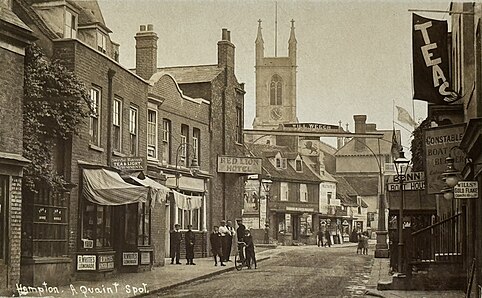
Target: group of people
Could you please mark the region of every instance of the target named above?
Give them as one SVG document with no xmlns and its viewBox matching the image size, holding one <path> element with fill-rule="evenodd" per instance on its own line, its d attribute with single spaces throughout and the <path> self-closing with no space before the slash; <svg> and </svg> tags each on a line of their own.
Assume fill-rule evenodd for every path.
<svg viewBox="0 0 482 298">
<path fill-rule="evenodd" d="M 317 236 L 317 243 L 318 247 L 327 247 L 325 246 L 331 247 L 331 236 L 329 231 L 327 230 L 325 230 L 319 229 Z M 324 240 L 326 241 L 323 241 Z"/>
<path fill-rule="evenodd" d="M 245 257 L 249 269 L 251 266 L 251 262 L 257 267 L 254 249 L 254 243 L 250 232 L 242 223 L 242 219 L 237 219 L 238 229 L 235 231 L 231 220 L 226 221 L 222 220 L 219 226 L 214 226 L 210 238 L 211 249 L 214 257 L 215 266 L 217 266 L 219 257 L 220 266 L 226 266 L 224 262 L 231 262 L 230 258 L 233 240 L 235 236 L 238 244 L 238 249 L 240 252 L 241 262 Z M 170 234 L 170 250 L 171 264 L 182 264 L 180 261 L 180 252 L 182 239 L 182 235 L 179 224 L 175 224 L 173 229 Z M 187 225 L 188 230 L 184 233 L 184 237 L 187 265 L 195 265 L 194 260 L 195 234 L 192 230 L 192 225 Z M 246 257 L 244 256 L 242 246 L 245 246 Z"/>
<path fill-rule="evenodd" d="M 367 255 L 368 253 L 368 242 L 369 236 L 367 231 L 363 232 L 358 232 L 357 235 L 357 242 L 358 240 L 357 249 L 357 254 L 359 254 L 359 253 Z"/>
</svg>

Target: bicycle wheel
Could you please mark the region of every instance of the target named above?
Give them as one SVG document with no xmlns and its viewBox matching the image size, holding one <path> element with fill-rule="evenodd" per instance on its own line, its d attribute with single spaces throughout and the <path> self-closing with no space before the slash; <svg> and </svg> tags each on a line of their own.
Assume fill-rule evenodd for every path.
<svg viewBox="0 0 482 298">
<path fill-rule="evenodd" d="M 241 261 L 240 256 L 239 258 L 239 254 L 236 254 L 235 257 L 234 261 L 236 270 L 240 271 L 243 267 L 244 265 L 244 261 Z"/>
</svg>

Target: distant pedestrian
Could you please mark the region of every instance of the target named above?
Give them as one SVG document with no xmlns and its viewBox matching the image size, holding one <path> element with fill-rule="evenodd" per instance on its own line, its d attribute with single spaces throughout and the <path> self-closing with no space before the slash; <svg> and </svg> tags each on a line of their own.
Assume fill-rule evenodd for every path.
<svg viewBox="0 0 482 298">
<path fill-rule="evenodd" d="M 327 230 L 329 229 L 325 230 L 324 235 L 326 239 L 325 246 L 326 248 L 326 246 L 331 247 L 331 236 L 329 230 Z"/>
<path fill-rule="evenodd" d="M 254 264 L 255 269 L 257 268 L 257 264 L 255 254 L 254 242 L 249 229 L 248 228 L 245 232 L 244 241 L 246 244 L 245 253 L 246 251 L 246 257 L 248 268 L 249 269 L 251 269 L 251 264 Z"/>
<path fill-rule="evenodd" d="M 170 232 L 170 250 L 171 264 L 175 263 L 174 262 L 174 258 L 176 260 L 176 264 L 181 264 L 180 261 L 180 248 L 182 235 L 179 229 L 180 227 L 179 223 L 174 225 L 174 230 Z"/>
<path fill-rule="evenodd" d="M 226 239 L 227 245 L 226 250 L 225 261 L 231 261 L 230 258 L 232 247 L 233 237 L 234 237 L 236 233 L 232 225 L 232 221 L 230 220 L 228 220 L 226 224 L 226 228 L 227 228 L 229 232 L 226 236 L 227 237 Z"/>
<path fill-rule="evenodd" d="M 321 228 L 320 228 L 317 234 L 318 237 L 317 242 L 318 247 L 321 247 L 319 246 L 323 247 L 323 234 L 324 234 Z"/>
<path fill-rule="evenodd" d="M 229 260 L 228 243 L 228 239 L 227 234 L 228 236 L 230 232 L 229 230 L 226 226 L 226 222 L 225 220 L 221 220 L 219 228 L 219 232 L 221 236 L 221 245 L 222 249 L 223 261 L 226 261 L 228 258 Z"/>
<path fill-rule="evenodd" d="M 221 235 L 219 231 L 219 227 L 218 226 L 214 226 L 213 231 L 210 235 L 210 239 L 211 249 L 214 259 L 215 263 L 215 266 L 217 266 L 217 257 L 219 257 L 220 265 L 222 266 L 226 266 L 223 262 L 222 250 Z"/>
<path fill-rule="evenodd" d="M 242 219 L 238 218 L 240 219 L 236 219 L 236 220 L 238 227 L 236 231 L 237 240 L 238 246 L 237 246 L 240 257 L 240 261 L 243 261 L 244 259 L 244 255 L 242 247 L 242 243 L 241 245 L 240 242 L 244 242 L 244 237 L 246 228 L 244 224 L 242 223 Z"/>
<path fill-rule="evenodd" d="M 188 230 L 185 234 L 185 247 L 186 253 L 187 265 L 197 265 L 193 262 L 194 256 L 195 236 L 195 235 L 192 229 L 192 225 L 188 225 Z"/>
<path fill-rule="evenodd" d="M 361 232 L 358 232 L 357 235 L 357 254 L 363 254 L 364 243 L 363 236 Z"/>
<path fill-rule="evenodd" d="M 363 254 L 368 255 L 368 238 L 369 240 L 368 232 L 364 232 L 363 235 Z"/>
</svg>

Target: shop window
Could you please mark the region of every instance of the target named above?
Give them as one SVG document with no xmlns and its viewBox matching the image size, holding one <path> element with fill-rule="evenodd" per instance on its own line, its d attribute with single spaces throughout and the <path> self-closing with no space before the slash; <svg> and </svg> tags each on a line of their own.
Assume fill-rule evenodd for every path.
<svg viewBox="0 0 482 298">
<path fill-rule="evenodd" d="M 141 246 L 146 246 L 150 245 L 150 237 L 151 234 L 150 229 L 151 217 L 149 205 L 145 203 L 139 203 L 138 206 L 139 221 L 138 222 L 138 245 Z"/>
<path fill-rule="evenodd" d="M 157 111 L 155 110 L 150 109 L 148 110 L 147 125 L 147 155 L 152 158 L 157 159 L 157 143 L 158 145 L 157 136 Z"/>
<path fill-rule="evenodd" d="M 111 223 L 112 213 L 112 207 L 95 204 L 85 200 L 83 201 L 82 216 L 82 228 L 81 239 L 83 248 L 108 248 L 112 247 L 112 227 Z"/>
<path fill-rule="evenodd" d="M 30 257 L 34 256 L 43 257 L 55 257 L 68 255 L 68 227 L 67 200 L 65 200 L 61 192 L 54 192 L 46 188 L 38 189 L 37 193 L 27 192 L 24 193 L 24 203 L 22 207 L 22 255 Z"/>
<path fill-rule="evenodd" d="M 281 182 L 280 187 L 281 191 L 280 198 L 281 201 L 288 201 L 288 191 L 289 193 L 288 183 L 286 182 Z"/>
<path fill-rule="evenodd" d="M 113 104 L 113 149 L 116 151 L 120 152 L 121 150 L 121 139 L 122 131 L 121 127 L 122 121 L 122 101 L 119 99 L 114 99 Z"/>
<path fill-rule="evenodd" d="M 192 226 L 192 230 L 201 230 L 200 221 L 201 208 L 200 208 L 189 210 L 178 208 L 177 207 L 178 217 L 177 216 L 179 225 L 180 223 L 181 229 L 187 230 L 187 227 L 190 223 Z"/>
<path fill-rule="evenodd" d="M 100 128 L 101 104 L 101 92 L 99 88 L 92 87 L 90 91 L 91 109 L 90 121 L 89 130 L 90 138 L 90 142 L 95 145 L 100 145 L 100 136 L 99 132 Z"/>
<path fill-rule="evenodd" d="M 70 38 L 74 39 L 76 38 L 77 28 L 77 16 L 68 10 L 67 9 L 65 13 L 64 32 L 64 38 Z"/>
<path fill-rule="evenodd" d="M 332 192 L 327 192 L 327 204 L 330 205 L 331 203 L 332 198 L 333 196 Z"/>
<path fill-rule="evenodd" d="M 163 144 L 163 161 L 166 163 L 171 163 L 171 121 L 167 119 L 163 119 L 163 134 L 162 138 Z"/>
<path fill-rule="evenodd" d="M 138 151 L 138 112 L 137 108 L 131 106 L 130 108 L 129 119 L 129 124 L 130 144 L 130 155 L 134 155 L 133 156 L 137 155 Z"/>
</svg>

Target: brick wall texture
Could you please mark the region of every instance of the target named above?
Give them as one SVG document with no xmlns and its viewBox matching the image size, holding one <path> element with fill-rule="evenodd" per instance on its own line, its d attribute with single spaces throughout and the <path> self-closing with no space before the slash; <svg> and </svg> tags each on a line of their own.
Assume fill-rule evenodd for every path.
<svg viewBox="0 0 482 298">
<path fill-rule="evenodd" d="M 21 246 L 21 225 L 22 215 L 21 211 L 22 207 L 22 182 L 21 177 L 11 177 L 10 194 L 10 200 L 9 233 L 10 248 L 9 257 L 9 285 L 11 288 L 15 288 L 15 284 L 20 282 L 20 268 Z"/>
</svg>

